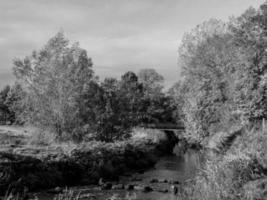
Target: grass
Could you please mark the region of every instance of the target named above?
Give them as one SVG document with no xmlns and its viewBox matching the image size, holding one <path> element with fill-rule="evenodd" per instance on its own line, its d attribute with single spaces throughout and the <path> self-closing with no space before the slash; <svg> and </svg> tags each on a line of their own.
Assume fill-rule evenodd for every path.
<svg viewBox="0 0 267 200">
<path fill-rule="evenodd" d="M 11 193 L 6 195 L 5 195 L 3 199 L 4 200 L 18 200 L 23 199 L 17 194 L 18 195 L 14 195 Z"/>
<path fill-rule="evenodd" d="M 75 194 L 73 190 L 65 189 L 67 190 L 64 190 L 62 194 L 55 195 L 54 199 L 52 200 L 77 200 L 81 199 L 80 193 L 76 194 Z"/>
<path fill-rule="evenodd" d="M 242 133 L 235 138 L 228 149 L 221 154 L 221 153 L 210 156 L 203 170 L 202 169 L 196 178 L 185 186 L 183 191 L 179 193 L 178 199 L 189 200 L 262 200 L 267 199 L 267 135 L 266 130 L 264 130 L 259 126 L 254 124 L 249 127 L 242 128 Z"/>
<path fill-rule="evenodd" d="M 84 141 L 80 143 L 76 143 L 71 141 L 65 141 L 61 142 L 57 141 L 55 135 L 50 132 L 35 128 L 31 127 L 25 127 L 0 126 L 0 151 L 24 155 L 42 159 L 50 156 L 54 156 L 62 154 L 67 155 L 71 155 L 74 149 L 83 149 L 87 151 L 97 152 L 96 151 L 100 152 L 104 149 L 107 149 L 112 152 L 116 151 L 120 151 L 129 144 L 138 147 L 142 148 L 146 148 L 147 143 L 157 144 L 163 140 L 167 140 L 165 133 L 159 130 L 139 128 L 134 128 L 131 133 L 131 137 L 126 140 L 120 141 L 113 143 L 109 143 L 97 141 Z"/>
</svg>

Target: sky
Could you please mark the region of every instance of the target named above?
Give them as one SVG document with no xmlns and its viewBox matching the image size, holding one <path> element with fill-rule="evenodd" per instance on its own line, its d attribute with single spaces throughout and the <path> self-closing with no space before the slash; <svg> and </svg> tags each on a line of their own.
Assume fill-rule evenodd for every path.
<svg viewBox="0 0 267 200">
<path fill-rule="evenodd" d="M 257 8 L 266 0 L 0 0 L 0 87 L 13 83 L 15 79 L 12 74 L 12 62 L 14 58 L 23 58 L 28 55 L 34 50 L 41 49 L 49 39 L 55 35 L 58 31 L 63 30 L 70 43 L 79 42 L 81 47 L 87 50 L 88 55 L 93 59 L 95 73 L 102 79 L 105 77 L 113 77 L 118 78 L 124 73 L 128 71 L 138 72 L 141 68 L 154 68 L 165 77 L 165 84 L 167 88 L 180 79 L 180 69 L 178 65 L 178 48 L 184 34 L 202 22 L 211 18 L 216 18 L 226 21 L 231 16 L 238 16 L 250 6 Z"/>
</svg>

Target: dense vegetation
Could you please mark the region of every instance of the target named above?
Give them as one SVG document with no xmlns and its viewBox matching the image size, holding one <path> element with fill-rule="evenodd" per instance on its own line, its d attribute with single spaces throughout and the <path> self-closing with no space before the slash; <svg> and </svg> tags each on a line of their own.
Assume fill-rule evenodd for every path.
<svg viewBox="0 0 267 200">
<path fill-rule="evenodd" d="M 126 137 L 130 129 L 138 125 L 154 123 L 175 123 L 175 119 L 173 115 L 176 109 L 174 104 L 170 104 L 171 97 L 163 93 L 163 77 L 153 69 L 145 69 L 140 71 L 137 76 L 134 72 L 128 72 L 121 76 L 121 81 L 114 78 L 106 78 L 101 82 L 94 73 L 91 60 L 87 55 L 86 50 L 80 48 L 78 44 L 69 45 L 69 41 L 65 37 L 60 31 L 57 35 L 50 39 L 43 49 L 34 52 L 23 59 L 15 59 L 14 64 L 14 73 L 17 78 L 17 83 L 11 88 L 8 86 L 2 90 L 0 103 L 2 112 L 1 119 L 2 122 L 31 124 L 37 127 L 48 130 L 55 134 L 58 139 L 81 141 L 85 137 L 105 141 L 112 141 Z"/>
<path fill-rule="evenodd" d="M 179 50 L 179 62 L 183 69 L 183 79 L 172 88 L 171 92 L 177 97 L 176 101 L 182 114 L 186 128 L 185 136 L 189 142 L 200 144 L 205 147 L 211 148 L 218 153 L 209 155 L 206 165 L 194 181 L 189 183 L 180 195 L 180 199 L 201 199 L 205 200 L 240 199 L 267 199 L 267 140 L 266 136 L 267 132 L 265 120 L 267 116 L 267 2 L 257 10 L 250 8 L 239 17 L 230 19 L 227 23 L 214 19 L 210 20 L 199 25 L 189 33 L 185 35 Z"/>
<path fill-rule="evenodd" d="M 239 17 L 230 19 L 227 23 L 214 19 L 204 22 L 185 35 L 179 50 L 179 60 L 182 71 L 183 79 L 172 88 L 173 93 L 177 95 L 177 102 L 180 106 L 183 114 L 188 136 L 194 139 L 194 141 L 200 142 L 205 138 L 217 132 L 228 128 L 232 125 L 238 123 L 245 124 L 252 121 L 261 120 L 267 117 L 267 54 L 266 50 L 267 42 L 266 36 L 267 32 L 267 5 L 263 4 L 258 10 L 251 8 Z"/>
</svg>

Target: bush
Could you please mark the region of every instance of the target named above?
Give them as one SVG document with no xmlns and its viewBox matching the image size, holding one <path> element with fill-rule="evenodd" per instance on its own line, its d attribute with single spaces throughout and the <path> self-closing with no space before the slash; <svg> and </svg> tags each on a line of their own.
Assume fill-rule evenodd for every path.
<svg viewBox="0 0 267 200">
<path fill-rule="evenodd" d="M 235 155 L 229 155 L 229 156 L 211 161 L 207 162 L 205 167 L 197 177 L 189 184 L 185 187 L 184 191 L 179 194 L 179 196 L 186 200 L 221 200 L 225 199 L 230 200 L 235 200 L 242 199 L 240 195 L 242 191 L 242 186 L 250 180 L 252 171 L 252 167 L 253 163 L 251 159 L 243 155 L 233 156 Z"/>
<path fill-rule="evenodd" d="M 180 194 L 182 199 L 201 200 L 224 200 L 228 199 L 232 200 L 245 199 L 251 200 L 252 199 L 263 199 L 266 190 L 264 185 L 266 182 L 266 178 L 265 178 L 267 166 L 267 136 L 257 123 L 255 123 L 243 129 L 242 134 L 237 137 L 229 149 L 225 153 L 225 155 L 220 155 L 210 156 L 205 167 L 191 183 L 191 185 L 187 185 L 184 192 Z"/>
</svg>

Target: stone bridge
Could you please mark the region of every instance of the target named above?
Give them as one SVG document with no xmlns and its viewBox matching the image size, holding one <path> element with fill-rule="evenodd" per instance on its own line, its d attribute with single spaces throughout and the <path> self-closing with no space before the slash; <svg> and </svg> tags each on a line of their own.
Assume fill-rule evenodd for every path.
<svg viewBox="0 0 267 200">
<path fill-rule="evenodd" d="M 183 133 L 185 129 L 184 125 L 181 123 L 175 124 L 160 123 L 156 124 L 149 124 L 143 125 L 144 128 L 155 129 L 160 130 L 165 132 L 168 138 L 172 140 L 174 138 L 179 139 L 177 140 L 181 139 Z"/>
</svg>

